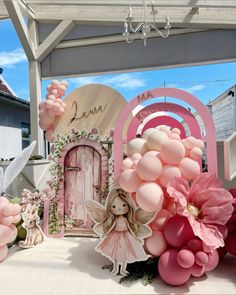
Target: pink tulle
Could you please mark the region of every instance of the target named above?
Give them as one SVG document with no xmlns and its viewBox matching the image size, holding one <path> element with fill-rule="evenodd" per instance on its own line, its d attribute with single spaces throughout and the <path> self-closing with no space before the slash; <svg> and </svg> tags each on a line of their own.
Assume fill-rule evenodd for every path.
<svg viewBox="0 0 236 295">
<path fill-rule="evenodd" d="M 233 209 L 233 199 L 231 194 L 226 190 L 221 187 L 221 182 L 213 173 L 203 173 L 193 179 L 191 187 L 190 187 L 188 182 L 181 177 L 172 179 L 167 188 L 167 191 L 171 197 L 175 200 L 176 204 L 177 214 L 187 217 L 195 235 L 201 239 L 207 248 L 214 249 L 224 246 L 224 239 L 217 226 L 218 225 L 225 225 L 232 215 Z"/>
</svg>

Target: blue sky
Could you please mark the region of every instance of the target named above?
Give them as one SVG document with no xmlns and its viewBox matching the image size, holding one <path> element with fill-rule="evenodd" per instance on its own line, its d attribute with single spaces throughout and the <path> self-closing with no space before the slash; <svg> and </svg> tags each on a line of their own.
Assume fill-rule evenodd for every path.
<svg viewBox="0 0 236 295">
<path fill-rule="evenodd" d="M 216 97 L 236 83 L 236 62 L 234 63 L 229 63 L 170 69 L 148 71 L 111 75 L 94 76 L 78 78 L 65 78 L 69 83 L 68 93 L 79 86 L 92 83 L 101 83 L 112 87 L 121 93 L 128 101 L 138 94 L 146 90 L 158 87 L 163 87 L 164 83 L 168 87 L 174 87 L 184 89 L 199 98 L 202 102 L 206 103 Z M 29 96 L 28 63 L 20 42 L 12 24 L 10 20 L 0 20 L 0 34 L 1 38 L 0 47 L 0 67 L 4 68 L 3 77 L 20 98 L 28 100 Z M 45 95 L 45 90 L 50 81 L 43 81 L 43 95 Z"/>
</svg>

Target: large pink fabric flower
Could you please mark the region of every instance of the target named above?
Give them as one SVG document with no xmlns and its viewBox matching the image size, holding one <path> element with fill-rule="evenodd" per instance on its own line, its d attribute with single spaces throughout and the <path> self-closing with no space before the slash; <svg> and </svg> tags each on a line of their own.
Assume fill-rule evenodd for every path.
<svg viewBox="0 0 236 295">
<path fill-rule="evenodd" d="M 193 230 L 195 235 L 199 237 L 205 244 L 208 248 L 213 249 L 224 246 L 224 242 L 223 237 L 217 226 L 225 225 L 230 218 L 233 211 L 233 197 L 228 191 L 221 187 L 221 182 L 213 173 L 203 173 L 194 178 L 191 187 L 190 187 L 188 182 L 181 177 L 175 178 L 168 184 L 167 191 L 171 197 L 175 199 L 176 205 L 176 213 L 187 218 Z"/>
</svg>

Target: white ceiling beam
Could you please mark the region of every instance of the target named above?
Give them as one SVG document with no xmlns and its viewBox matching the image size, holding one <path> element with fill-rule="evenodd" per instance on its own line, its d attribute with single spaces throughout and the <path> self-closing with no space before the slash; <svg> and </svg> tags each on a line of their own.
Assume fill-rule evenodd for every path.
<svg viewBox="0 0 236 295">
<path fill-rule="evenodd" d="M 6 8 L 4 4 L 2 3 L 0 3 L 0 19 L 10 18 L 9 17 L 9 16 Z"/>
<path fill-rule="evenodd" d="M 63 20 L 58 25 L 47 37 L 39 46 L 36 52 L 36 57 L 37 61 L 41 62 L 59 43 L 68 33 L 74 26 L 75 25 L 74 21 L 70 20 Z"/>
<path fill-rule="evenodd" d="M 167 15 L 168 15 L 173 26 L 180 27 L 198 27 L 198 25 L 204 28 L 236 28 L 236 9 L 219 9 L 213 12 L 211 9 L 201 8 L 194 10 L 191 8 L 158 9 L 157 19 L 158 23 L 164 23 Z M 110 7 L 103 7 L 99 6 L 91 8 L 92 7 L 84 7 L 73 6 L 75 7 L 65 6 L 63 9 L 59 6 L 49 6 L 47 7 L 43 7 L 35 12 L 36 19 L 41 20 L 71 19 L 83 22 L 98 22 L 123 23 L 127 15 L 127 8 L 121 7 L 112 10 Z M 141 14 L 141 7 L 133 7 L 133 15 L 138 22 Z"/>
<path fill-rule="evenodd" d="M 30 40 L 27 27 L 24 20 L 21 10 L 17 1 L 12 1 L 4 0 L 5 5 L 13 23 L 25 52 L 27 57 L 29 61 L 35 60 L 35 52 Z"/>
<path fill-rule="evenodd" d="M 29 19 L 33 19 L 35 18 L 34 14 L 34 10 L 27 4 L 25 0 L 22 0 L 18 1 L 19 6 L 21 9 L 22 13 L 24 16 L 25 17 Z"/>
<path fill-rule="evenodd" d="M 26 0 L 31 5 L 51 5 L 68 6 L 72 5 L 85 6 L 108 6 L 112 7 L 117 6 L 129 6 L 130 4 L 136 6 L 142 6 L 142 1 L 132 0 L 126 1 L 128 0 L 112 0 L 114 1 L 108 0 L 66 0 L 68 1 L 62 0 Z M 236 7 L 236 4 L 234 0 L 216 1 L 214 0 L 194 0 L 196 1 L 186 0 L 158 0 L 156 3 L 156 7 L 194 7 L 217 8 L 231 8 Z M 149 6 L 152 0 L 146 2 Z"/>
<path fill-rule="evenodd" d="M 115 34 L 117 35 L 113 35 L 98 37 L 88 38 L 64 41 L 60 42 L 56 47 L 56 49 L 69 48 L 87 46 L 101 44 L 105 44 L 119 42 L 125 41 L 125 39 L 122 35 L 122 34 L 119 35 Z M 170 35 L 176 35 L 190 33 L 202 31 L 204 30 L 183 29 L 174 29 L 170 31 Z M 160 35 L 156 32 L 151 32 L 148 36 L 148 38 L 160 37 Z M 135 34 L 131 37 L 132 39 L 133 40 L 137 40 L 141 38 L 143 34 Z"/>
</svg>

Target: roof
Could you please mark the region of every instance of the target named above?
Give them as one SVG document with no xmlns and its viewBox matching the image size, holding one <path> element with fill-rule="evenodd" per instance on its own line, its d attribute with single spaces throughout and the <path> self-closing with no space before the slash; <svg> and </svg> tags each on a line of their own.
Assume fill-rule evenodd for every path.
<svg viewBox="0 0 236 295">
<path fill-rule="evenodd" d="M 141 13 L 142 5 L 143 1 L 127 0 L 67 0 L 17 0 L 20 9 L 24 17 L 37 20 L 39 22 L 44 22 L 48 20 L 55 21 L 68 19 L 82 22 L 123 23 L 127 15 L 130 3 L 132 4 L 133 14 L 138 19 Z M 173 27 L 188 28 L 216 29 L 217 28 L 236 28 L 236 1 L 234 0 L 174 0 L 159 0 L 155 2 L 158 12 L 157 17 L 157 21 L 163 24 L 167 15 L 169 16 Z M 0 19 L 9 18 L 8 10 L 5 5 L 10 0 L 0 0 Z M 151 0 L 147 0 L 147 4 L 150 6 Z"/>
<path fill-rule="evenodd" d="M 224 92 L 212 100 L 207 103 L 207 106 L 211 106 L 217 102 L 218 102 L 222 99 L 226 99 L 224 98 L 230 95 L 235 96 L 236 96 L 236 85 L 233 85 L 233 86 L 224 91 Z"/>
<path fill-rule="evenodd" d="M 0 102 L 9 104 L 13 105 L 12 104 L 25 109 L 30 109 L 30 102 L 28 101 L 26 101 L 4 91 L 0 90 Z"/>
<path fill-rule="evenodd" d="M 0 74 L 0 91 L 7 93 L 11 95 L 16 96 L 16 93 L 14 91 L 5 80 Z"/>
</svg>

